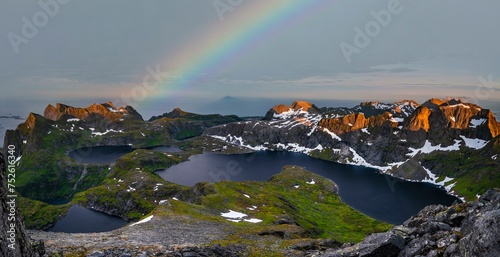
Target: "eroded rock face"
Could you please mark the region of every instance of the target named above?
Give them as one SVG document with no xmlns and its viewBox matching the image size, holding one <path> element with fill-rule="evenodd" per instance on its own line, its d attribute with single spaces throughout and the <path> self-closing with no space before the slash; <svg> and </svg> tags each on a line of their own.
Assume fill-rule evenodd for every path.
<svg viewBox="0 0 500 257">
<path fill-rule="evenodd" d="M 423 130 L 427 132 L 430 128 L 429 119 L 431 112 L 431 110 L 425 106 L 420 106 L 410 118 L 410 120 L 405 124 L 405 128 L 411 131 L 416 131 Z"/>
<path fill-rule="evenodd" d="M 404 128 L 411 131 L 418 131 L 422 129 L 432 135 L 436 135 L 434 139 L 441 137 L 455 136 L 461 134 L 471 138 L 479 138 L 487 140 L 491 139 L 500 134 L 500 126 L 493 114 L 490 110 L 484 109 L 477 105 L 470 103 L 465 103 L 459 100 L 450 100 L 446 101 L 437 99 L 430 99 L 416 110 L 411 116 L 409 120 L 405 123 Z"/>
<path fill-rule="evenodd" d="M 477 201 L 458 204 L 448 207 L 440 205 L 427 206 L 416 215 L 409 219 L 401 226 L 397 226 L 385 233 L 374 234 L 367 237 L 360 243 L 342 248 L 329 250 L 322 254 L 323 257 L 358 257 L 362 256 L 383 257 L 437 256 L 478 256 L 493 257 L 500 256 L 500 189 L 491 189 Z"/>
<path fill-rule="evenodd" d="M 8 197 L 8 194 L 5 174 L 6 170 L 6 165 L 3 154 L 0 152 L 0 256 L 10 257 L 39 256 L 35 252 L 26 234 L 25 227 L 17 208 L 17 198 L 12 197 Z"/>
<path fill-rule="evenodd" d="M 319 123 L 319 127 L 325 128 L 334 133 L 338 135 L 346 134 L 347 133 L 361 130 L 361 129 L 369 127 L 381 127 L 385 126 L 389 130 L 398 126 L 398 122 L 392 122 L 392 116 L 389 112 L 385 112 L 381 114 L 376 116 L 371 116 L 367 119 L 363 113 L 353 113 L 342 117 L 330 118 L 322 118 Z"/>
</svg>

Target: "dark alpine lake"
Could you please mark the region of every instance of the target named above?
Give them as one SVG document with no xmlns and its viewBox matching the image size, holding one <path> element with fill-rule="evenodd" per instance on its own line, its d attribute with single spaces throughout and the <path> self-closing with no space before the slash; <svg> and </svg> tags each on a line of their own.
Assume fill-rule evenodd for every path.
<svg viewBox="0 0 500 257">
<path fill-rule="evenodd" d="M 92 164 L 107 164 L 112 163 L 124 155 L 132 152 L 138 149 L 127 145 L 123 146 L 107 146 L 85 147 L 74 150 L 68 153 L 68 156 L 74 159 L 79 163 Z M 181 152 L 182 150 L 174 146 L 156 146 L 152 147 L 144 148 L 145 149 L 152 150 L 162 152 Z"/>
<path fill-rule="evenodd" d="M 126 221 L 118 217 L 116 217 L 92 210 L 83 207 L 78 205 L 73 205 L 69 210 L 68 214 L 64 218 L 59 221 L 53 226 L 46 231 L 54 232 L 77 233 L 85 233 L 104 232 L 114 230 L 122 227 L 129 223 Z"/>
<path fill-rule="evenodd" d="M 173 166 L 168 169 L 156 172 L 166 180 L 184 185 L 191 186 L 199 182 L 207 181 L 212 182 L 223 180 L 244 181 L 252 180 L 261 181 L 267 181 L 275 174 L 279 173 L 285 165 L 296 165 L 304 167 L 310 171 L 333 180 L 339 187 L 339 194 L 343 201 L 352 207 L 374 218 L 393 224 L 401 224 L 410 217 L 418 212 L 427 205 L 436 204 L 451 205 L 457 198 L 449 195 L 442 189 L 427 183 L 409 182 L 378 173 L 375 169 L 357 166 L 347 165 L 316 159 L 303 154 L 286 152 L 274 152 L 262 151 L 251 154 L 231 155 L 212 154 L 208 153 L 191 157 L 189 161 Z"/>
<path fill-rule="evenodd" d="M 449 195 L 442 189 L 427 183 L 409 182 L 378 173 L 375 169 L 336 163 L 313 158 L 304 154 L 285 152 L 260 151 L 251 154 L 228 155 L 207 153 L 193 156 L 188 161 L 157 172 L 165 180 L 188 186 L 192 186 L 199 182 L 214 182 L 222 180 L 243 181 L 267 181 L 274 175 L 280 172 L 285 165 L 296 165 L 304 167 L 310 171 L 333 180 L 339 187 L 339 194 L 343 201 L 352 207 L 374 218 L 394 224 L 400 224 L 419 211 L 427 205 L 436 204 L 451 205 L 457 198 Z M 70 152 L 69 156 L 82 163 L 93 163 L 104 164 L 113 162 L 120 157 L 137 149 L 127 146 L 100 146 L 102 147 L 83 148 Z M 169 146 L 161 146 L 148 149 L 166 152 L 177 152 L 182 150 Z M 93 220 L 88 217 L 81 216 L 83 220 L 71 219 L 80 223 L 84 220 Z M 64 219 L 72 217 L 69 215 Z M 53 228 L 57 228 L 58 223 Z"/>
</svg>

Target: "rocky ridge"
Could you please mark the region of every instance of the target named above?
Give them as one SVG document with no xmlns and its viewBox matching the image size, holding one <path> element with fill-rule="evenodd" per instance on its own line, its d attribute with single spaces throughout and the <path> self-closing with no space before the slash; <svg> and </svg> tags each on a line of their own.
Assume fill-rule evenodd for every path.
<svg viewBox="0 0 500 257">
<path fill-rule="evenodd" d="M 434 171 L 440 169 L 434 164 L 445 162 L 436 155 L 437 161 L 425 158 L 436 153 L 443 154 L 449 153 L 445 149 L 451 149 L 453 153 L 458 155 L 467 154 L 467 158 L 459 155 L 460 159 L 479 158 L 481 165 L 485 164 L 492 165 L 491 170 L 496 171 L 499 143 L 498 136 L 489 140 L 487 144 L 476 150 L 467 146 L 467 140 L 471 139 L 460 133 L 454 135 L 452 125 L 443 125 L 447 132 L 431 136 L 433 124 L 432 118 L 433 113 L 444 112 L 440 109 L 466 108 L 459 103 L 446 107 L 447 101 L 439 103 L 438 108 L 426 104 L 415 108 L 415 110 L 423 106 L 429 110 L 429 115 L 420 120 L 427 121 L 430 127 L 428 131 L 420 129 L 410 132 L 403 130 L 403 125 L 411 116 L 403 117 L 405 112 L 392 111 L 397 109 L 399 105 L 390 107 L 371 103 L 362 105 L 366 108 L 374 107 L 375 113 L 385 109 L 381 114 L 372 115 L 357 113 L 351 113 L 347 115 L 340 115 L 334 111 L 325 114 L 322 109 L 313 108 L 313 104 L 301 103 L 293 104 L 288 110 L 273 114 L 273 119 L 269 121 L 255 121 L 243 122 L 239 121 L 214 128 L 214 130 L 225 128 L 232 132 L 236 131 L 241 134 L 230 135 L 225 137 L 211 135 L 218 138 L 254 149 L 271 149 L 297 151 L 308 153 L 321 158 L 330 157 L 348 156 L 345 162 L 361 165 L 378 167 L 366 161 L 379 158 L 375 156 L 362 158 L 359 148 L 364 144 L 370 146 L 369 143 L 378 147 L 383 146 L 383 140 L 389 140 L 387 147 L 394 142 L 394 138 L 410 148 L 403 147 L 399 149 L 406 155 L 411 154 L 412 159 L 395 168 L 404 167 L 411 164 L 422 166 L 424 178 L 432 182 L 441 183 L 448 187 L 456 182 L 446 177 L 440 182 L 434 173 L 424 168 L 430 168 Z M 131 142 L 135 145 L 151 145 L 152 141 L 146 141 L 155 135 L 165 136 L 171 142 L 175 142 L 172 128 L 191 128 L 196 125 L 201 131 L 205 130 L 208 123 L 196 123 L 205 118 L 196 116 L 186 117 L 186 113 L 179 109 L 172 112 L 171 117 L 165 117 L 149 122 L 144 122 L 139 119 L 127 119 L 114 121 L 96 114 L 82 120 L 76 120 L 75 116 L 64 114 L 56 121 L 34 114 L 15 131 L 11 132 L 14 138 L 11 142 L 16 142 L 23 153 L 21 165 L 27 165 L 27 161 L 32 158 L 40 158 L 49 161 L 48 156 L 54 156 L 55 148 L 75 147 L 80 139 L 92 145 L 109 144 L 114 145 Z M 182 197 L 189 204 L 200 203 L 202 198 L 217 192 L 219 190 L 210 190 L 210 186 L 202 186 L 181 194 L 161 190 L 154 194 L 169 197 L 175 196 Z M 181 249 L 168 248 L 173 256 L 190 255 L 194 256 L 211 253 L 219 251 L 228 251 L 221 253 L 228 254 L 236 249 L 205 248 L 196 246 L 189 246 Z M 480 115 L 476 117 L 470 117 L 468 122 L 469 128 L 463 129 L 456 129 L 462 132 L 469 129 L 471 134 L 483 136 L 477 129 L 494 124 L 486 119 L 489 117 Z M 129 179 L 137 179 L 142 176 L 140 172 L 149 172 L 149 170 L 136 170 L 137 165 L 124 159 L 125 163 L 119 163 L 115 166 L 117 172 L 129 171 L 121 177 L 116 177 L 117 180 L 128 178 L 132 172 L 136 174 Z M 269 236 L 278 238 L 290 236 L 287 231 L 277 230 L 262 231 L 263 238 Z M 264 130 L 272 126 L 271 134 L 267 134 L 268 139 L 267 144 L 258 145 L 259 141 L 254 138 L 256 131 L 263 137 L 270 131 Z M 312 243 L 301 246 L 296 245 L 290 247 L 301 252 L 320 247 Z M 334 125 L 317 126 L 323 118 L 332 120 L 341 132 L 337 133 L 330 131 L 335 129 Z M 71 166 L 56 166 L 53 170 L 76 171 L 83 167 L 69 165 Z M 121 255 L 130 253 L 115 249 L 104 251 L 105 256 Z M 377 241 L 382 241 L 376 234 L 365 243 L 375 246 Z M 290 200 L 278 198 L 284 207 L 293 209 Z M 286 225 L 298 224 L 296 219 L 282 218 Z M 29 156 L 41 149 L 47 151 L 47 155 Z M 458 117 L 454 116 L 456 122 L 462 120 L 461 115 L 471 115 L 464 112 L 459 111 Z M 64 179 L 70 181 L 72 177 L 82 177 L 78 172 Z M 103 184 L 101 188 L 107 192 L 112 184 Z M 97 200 L 86 204 L 94 204 L 96 208 L 102 207 Z M 403 169 L 387 170 L 393 174 L 404 171 Z M 362 154 L 380 152 L 380 148 L 374 148 L 373 152 L 367 151 Z M 111 176 L 108 180 L 118 187 L 117 183 Z M 56 159 L 66 162 L 63 156 L 57 155 Z M 106 166 L 99 168 L 103 171 L 114 168 Z M 404 241 L 402 250 L 407 244 L 406 237 L 402 235 Z M 341 243 L 327 243 L 330 248 Z M 456 138 L 447 139 L 441 135 L 454 136 Z M 394 236 L 384 234 L 383 238 L 394 238 Z M 147 185 L 152 185 L 156 183 L 146 183 L 143 188 L 147 190 Z M 342 125 L 351 130 L 347 131 L 342 131 Z M 472 172 L 479 173 L 480 169 L 472 169 Z M 303 106 L 309 106 L 307 111 L 302 110 Z M 366 120 L 373 121 L 364 127 Z M 246 201 L 248 199 L 240 194 L 240 198 Z M 298 182 L 294 182 L 286 188 L 290 188 Z M 142 199 L 142 195 L 138 195 L 135 200 Z M 320 194 L 323 201 L 326 194 Z M 278 144 L 272 144 L 273 140 L 277 140 Z M 166 158 L 168 162 L 175 160 L 161 156 Z M 483 209 L 478 209 L 478 213 L 483 213 Z M 208 205 L 213 206 L 221 200 Z M 417 146 L 423 141 L 423 147 Z M 44 169 L 35 169 L 40 173 Z M 82 195 L 88 201 L 88 195 Z M 450 159 L 446 155 L 443 160 Z M 96 252 L 96 256 L 104 256 Z M 89 244 L 97 243 L 90 240 Z M 283 143 L 279 140 L 289 140 Z M 84 132 L 76 133 L 79 129 Z M 412 104 L 405 104 L 411 108 Z M 54 148 L 47 148 L 47 144 Z M 309 181 L 302 178 L 302 182 Z M 297 234 L 304 234 L 303 230 Z M 318 254 L 314 251 L 309 254 Z M 295 231 L 292 236 L 297 236 Z M 389 150 L 383 150 L 393 154 Z M 25 188 L 35 189 L 29 186 Z M 137 250 L 134 254 L 140 254 Z M 150 156 L 145 159 L 151 160 Z M 398 126 L 394 127 L 396 121 Z M 405 140 L 413 142 L 402 142 Z M 483 196 L 487 198 L 488 193 Z M 460 165 L 459 169 L 464 170 Z M 454 150 L 457 146 L 459 150 Z M 332 191 L 330 186 L 328 191 Z M 405 176 L 404 172 L 401 176 Z M 99 195 L 94 199 L 98 199 Z"/>
<path fill-rule="evenodd" d="M 140 120 L 143 120 L 142 116 L 133 108 L 131 106 L 127 106 L 118 108 L 114 106 L 113 102 L 107 102 L 109 103 L 94 104 L 86 108 L 77 108 L 63 104 L 57 102 L 56 106 L 50 105 L 47 106 L 44 112 L 44 117 L 51 120 L 56 121 L 62 118 L 67 117 L 72 117 L 84 120 L 94 115 L 98 115 L 104 117 L 109 120 L 116 121 L 128 115 Z"/>
<path fill-rule="evenodd" d="M 8 197 L 7 181 L 5 176 L 7 167 L 6 162 L 2 153 L 0 153 L 0 256 L 13 257 L 26 256 L 35 257 L 39 256 L 39 254 L 32 245 L 26 231 L 23 220 L 17 208 L 18 202 L 17 198 Z M 43 251 L 43 246 L 41 250 Z"/>
<path fill-rule="evenodd" d="M 11 144 L 17 149 L 15 157 L 20 159 L 20 169 L 18 189 L 22 195 L 30 198 L 37 199 L 60 197 L 68 198 L 78 192 L 97 185 L 103 180 L 102 175 L 98 178 L 92 177 L 99 174 L 98 170 L 108 169 L 107 165 L 95 166 L 87 166 L 77 163 L 66 155 L 71 151 L 83 147 L 103 146 L 118 146 L 129 145 L 135 148 L 175 144 L 179 140 L 198 136 L 209 127 L 239 120 L 237 116 L 206 115 L 190 114 L 179 109 L 175 109 L 164 117 L 150 121 L 144 121 L 141 115 L 130 106 L 117 107 L 110 103 L 94 104 L 85 108 L 74 107 L 59 103 L 54 106 L 49 104 L 45 109 L 44 115 L 30 113 L 25 122 L 18 125 L 15 130 L 7 130 L 4 142 L 4 150 Z M 47 161 L 38 163 L 39 158 Z M 167 118 L 174 115 L 178 116 L 174 118 Z"/>
<path fill-rule="evenodd" d="M 492 185 L 477 188 L 468 184 L 480 183 L 480 178 L 471 178 L 475 181 L 464 181 L 457 178 L 464 175 L 464 170 L 431 170 L 421 164 L 430 155 L 439 152 L 469 154 L 481 149 L 491 149 L 492 155 L 484 157 L 485 165 L 484 172 L 500 168 L 500 160 L 493 157 L 500 151 L 493 143 L 500 134 L 500 123 L 496 121 L 492 112 L 479 106 L 453 99 L 445 100 L 431 99 L 421 105 L 413 101 L 407 100 L 390 104 L 384 104 L 376 102 L 365 102 L 351 109 L 341 108 L 316 108 L 312 103 L 296 102 L 289 106 L 279 105 L 272 108 L 261 121 L 249 121 L 228 124 L 207 129 L 204 134 L 238 145 L 244 146 L 255 150 L 269 150 L 301 152 L 320 158 L 338 162 L 371 167 L 403 179 L 415 181 L 424 181 L 449 187 L 448 191 L 471 199 L 500 183 L 500 177 L 492 177 Z"/>
<path fill-rule="evenodd" d="M 406 257 L 421 256 L 434 257 L 441 256 L 445 257 L 460 256 L 476 256 L 493 257 L 500 256 L 500 189 L 491 189 L 477 201 L 457 204 L 447 207 L 440 205 L 427 206 L 416 215 L 406 221 L 403 225 L 394 227 L 390 231 L 371 235 L 367 237 L 361 242 L 357 244 L 345 246 L 339 249 L 331 249 L 318 256 L 325 257 L 359 257 L 363 256 L 378 257 Z"/>
</svg>

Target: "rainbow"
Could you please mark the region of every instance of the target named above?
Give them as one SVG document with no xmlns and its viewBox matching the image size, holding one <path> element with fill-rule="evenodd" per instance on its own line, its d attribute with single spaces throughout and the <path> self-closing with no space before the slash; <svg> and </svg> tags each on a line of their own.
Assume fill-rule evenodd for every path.
<svg viewBox="0 0 500 257">
<path fill-rule="evenodd" d="M 218 73 L 250 53 L 264 43 L 269 41 L 275 35 L 301 21 L 328 5 L 332 4 L 333 0 L 287 0 L 253 1 L 244 1 L 231 12 L 227 12 L 224 21 L 217 20 L 206 29 L 204 34 L 191 39 L 189 44 L 175 51 L 175 55 L 166 58 L 161 67 L 167 67 L 174 75 L 163 80 L 156 90 L 155 95 L 167 96 L 172 93 L 179 92 L 189 92 L 198 82 Z"/>
</svg>

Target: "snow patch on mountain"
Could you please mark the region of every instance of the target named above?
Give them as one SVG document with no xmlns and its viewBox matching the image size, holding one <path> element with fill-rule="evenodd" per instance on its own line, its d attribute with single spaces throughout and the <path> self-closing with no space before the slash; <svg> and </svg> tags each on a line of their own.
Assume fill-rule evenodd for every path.
<svg viewBox="0 0 500 257">
<path fill-rule="evenodd" d="M 476 127 L 481 125 L 485 123 L 486 121 L 487 120 L 483 118 L 481 119 L 471 119 L 469 124 L 469 128 L 476 128 Z"/>
<path fill-rule="evenodd" d="M 221 213 L 221 216 L 227 219 L 228 221 L 237 222 L 243 221 L 251 223 L 257 223 L 262 222 L 262 220 L 254 218 L 246 219 L 243 218 L 248 216 L 249 215 L 240 212 L 232 211 L 234 210 L 229 210 L 229 212 L 225 213 Z"/>
<path fill-rule="evenodd" d="M 274 119 L 282 119 L 286 120 L 292 118 L 301 114 L 305 114 L 309 112 L 305 111 L 301 110 L 303 109 L 295 110 L 294 110 L 290 108 L 288 111 L 280 113 L 275 113 L 273 116 Z"/>
<path fill-rule="evenodd" d="M 306 182 L 306 184 L 308 184 L 313 185 L 317 183 L 315 182 L 313 178 L 310 182 Z"/>
<path fill-rule="evenodd" d="M 214 138 L 236 145 L 242 146 L 255 151 L 262 151 L 278 149 L 279 150 L 287 150 L 287 151 L 300 153 L 309 154 L 313 151 L 317 150 L 321 151 L 325 148 L 320 144 L 313 148 L 308 148 L 301 145 L 297 143 L 292 143 L 282 144 L 284 143 L 271 144 L 268 142 L 264 143 L 264 145 L 259 145 L 253 146 L 245 143 L 244 139 L 241 137 L 237 137 L 229 134 L 225 137 L 213 135 L 210 135 L 210 137 Z M 340 149 L 331 149 L 335 152 L 340 152 Z"/>
<path fill-rule="evenodd" d="M 395 123 L 399 123 L 404 121 L 406 119 L 397 117 L 391 117 L 390 121 Z"/>
<path fill-rule="evenodd" d="M 461 140 L 455 140 L 455 144 L 446 147 L 442 147 L 441 144 L 440 144 L 436 146 L 432 146 L 431 141 L 430 143 L 427 139 L 423 147 L 418 149 L 412 148 L 410 147 L 409 149 L 411 152 L 405 155 L 412 157 L 413 157 L 419 153 L 422 153 L 427 154 L 436 151 L 457 151 L 461 148 L 460 147 Z"/>
<path fill-rule="evenodd" d="M 340 141 L 342 141 L 342 139 L 334 133 L 327 129 L 328 128 L 323 128 L 322 131 L 330 135 L 332 138 L 333 139 Z"/>
<path fill-rule="evenodd" d="M 447 176 L 442 180 L 438 182 L 439 178 L 427 168 L 423 166 L 421 166 L 427 173 L 428 178 L 426 178 L 421 182 L 425 182 L 433 184 L 439 186 L 443 187 L 450 195 L 459 196 L 454 193 L 453 188 L 456 184 L 456 182 L 453 183 L 448 183 L 454 180 L 454 178 L 447 177 Z M 465 202 L 465 198 L 461 197 L 458 198 Z"/>
<path fill-rule="evenodd" d="M 107 108 L 107 109 L 112 112 L 115 113 L 117 113 L 122 112 L 114 108 L 110 107 Z"/>
<path fill-rule="evenodd" d="M 452 105 L 446 106 L 443 107 L 445 108 L 455 108 L 460 107 L 468 109 L 471 107 L 469 106 L 461 103 L 459 104 Z"/>
<path fill-rule="evenodd" d="M 427 175 L 428 177 L 421 181 L 424 182 L 425 182 L 440 186 L 445 186 L 446 183 L 453 180 L 454 178 L 445 177 L 444 179 L 439 182 L 436 181 L 440 178 L 438 177 L 428 169 L 423 166 L 422 167 L 427 173 Z"/>
<path fill-rule="evenodd" d="M 119 130 L 109 129 L 104 132 L 97 132 L 93 130 L 95 130 L 94 128 L 90 128 L 90 129 L 92 132 L 92 136 L 99 136 L 106 135 L 106 134 L 111 132 L 118 133 L 123 133 L 123 130 Z"/>
<path fill-rule="evenodd" d="M 467 147 L 474 149 L 480 149 L 484 147 L 489 142 L 481 139 L 474 139 L 468 138 L 462 135 L 459 137 L 461 137 Z"/>
</svg>

